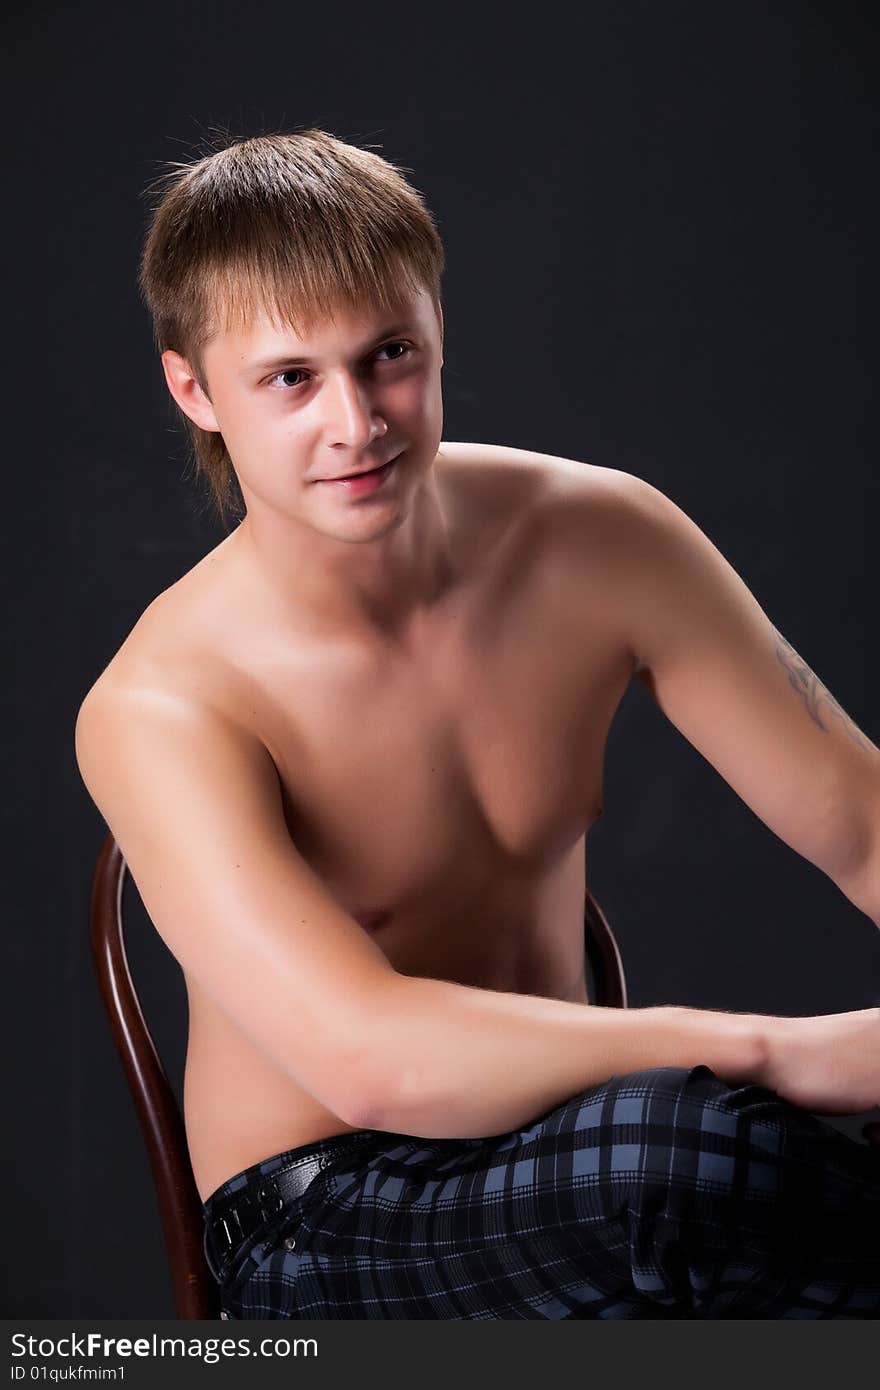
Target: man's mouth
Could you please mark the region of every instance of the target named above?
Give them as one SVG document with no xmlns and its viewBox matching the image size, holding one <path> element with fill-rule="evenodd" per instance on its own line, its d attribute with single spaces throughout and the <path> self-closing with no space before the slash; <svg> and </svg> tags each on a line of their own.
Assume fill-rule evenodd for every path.
<svg viewBox="0 0 880 1390">
<path fill-rule="evenodd" d="M 326 481 L 345 481 L 349 479 L 365 476 L 369 474 L 378 472 L 389 465 L 379 465 L 374 468 L 358 470 L 352 473 L 337 476 Z"/>
<path fill-rule="evenodd" d="M 348 492 L 357 493 L 374 491 L 380 487 L 391 474 L 401 455 L 399 454 L 386 463 L 377 467 L 331 478 L 316 480 L 319 482 Z"/>
</svg>

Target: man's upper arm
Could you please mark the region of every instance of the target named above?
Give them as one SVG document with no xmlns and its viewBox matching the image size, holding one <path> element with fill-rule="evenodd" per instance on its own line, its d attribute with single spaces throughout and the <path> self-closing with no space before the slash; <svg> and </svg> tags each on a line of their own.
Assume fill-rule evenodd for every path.
<svg viewBox="0 0 880 1390">
<path fill-rule="evenodd" d="M 386 984 L 397 975 L 379 948 L 332 898 L 291 842 L 283 813 L 277 770 L 262 744 L 219 714 L 189 699 L 154 690 L 95 689 L 82 704 L 76 728 L 77 759 L 85 783 L 119 845 L 153 924 L 186 972 L 244 1034 L 295 1081 L 348 1123 L 359 1123 L 375 1100 L 367 1080 L 379 1060 L 369 1052 Z"/>
<path fill-rule="evenodd" d="M 664 494 L 631 474 L 614 473 L 613 579 L 639 676 L 669 718 L 755 812 L 784 841 L 831 876 L 846 893 L 856 887 L 859 903 L 875 906 L 879 884 L 862 891 L 859 877 L 868 862 L 876 866 L 880 835 L 880 752 L 852 721 L 775 627 L 739 575 L 696 524 Z"/>
</svg>

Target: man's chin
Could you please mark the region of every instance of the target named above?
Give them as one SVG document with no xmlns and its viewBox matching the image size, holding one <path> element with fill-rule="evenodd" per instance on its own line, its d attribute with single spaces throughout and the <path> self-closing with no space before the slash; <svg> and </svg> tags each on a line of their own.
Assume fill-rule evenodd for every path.
<svg viewBox="0 0 880 1390">
<path fill-rule="evenodd" d="M 353 507 L 345 516 L 331 517 L 324 515 L 309 520 L 308 524 L 327 538 L 350 544 L 365 544 L 380 540 L 400 527 L 405 522 L 410 508 L 404 503 L 393 509 L 387 509 L 380 515 L 378 510 L 370 513 Z"/>
</svg>

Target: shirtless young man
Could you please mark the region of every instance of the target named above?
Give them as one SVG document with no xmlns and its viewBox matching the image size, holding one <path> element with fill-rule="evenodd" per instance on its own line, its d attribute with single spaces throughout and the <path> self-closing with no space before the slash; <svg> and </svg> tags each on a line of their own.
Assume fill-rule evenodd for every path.
<svg viewBox="0 0 880 1390">
<path fill-rule="evenodd" d="M 247 515 L 217 547 L 151 603 L 82 703 L 76 729 L 77 762 L 90 793 L 117 839 L 152 920 L 184 971 L 190 1011 L 185 1087 L 185 1127 L 228 1317 L 870 1316 L 880 1307 L 880 1271 L 860 1232 L 879 1217 L 880 1175 L 871 1153 L 805 1113 L 859 1113 L 880 1102 L 880 1009 L 793 1019 L 665 1007 L 618 1010 L 589 1006 L 584 977 L 585 832 L 601 813 L 604 740 L 627 683 L 641 678 L 666 714 L 777 835 L 821 869 L 880 926 L 880 756 L 776 630 L 735 572 L 691 520 L 652 486 L 625 472 L 499 446 L 442 442 L 440 241 L 421 199 L 387 161 L 315 131 L 232 144 L 176 172 L 153 218 L 140 271 L 167 382 L 218 502 L 235 472 Z M 745 1260 L 727 1203 L 742 1154 L 767 1158 L 768 1133 L 779 1151 L 755 1207 L 790 1212 L 767 1223 L 767 1280 L 729 1274 Z M 772 1256 L 813 1223 L 812 1274 L 786 1284 Z M 239 1201 L 245 1185 L 299 1172 L 300 1187 L 279 1187 L 281 1212 Z M 553 1154 L 551 1183 L 507 1162 L 504 1208 L 489 1199 L 503 1159 L 532 1157 Z M 860 1219 L 825 1250 L 822 1212 L 844 1202 Z M 659 1183 L 669 1195 L 662 1230 L 634 1216 Z M 495 1243 L 518 1259 L 537 1230 L 546 1242 L 520 1265 L 489 1267 Z M 831 1187 L 830 1170 L 848 1173 L 845 1200 Z M 218 1209 L 234 1236 L 218 1251 Z M 567 1253 L 547 1260 L 549 1227 Z M 703 1165 L 676 1174 L 675 1151 Z M 704 1236 L 709 1227 L 731 1237 L 723 1249 Z M 435 1196 L 452 1171 L 462 1188 Z M 753 1214 L 745 1248 L 759 1248 Z"/>
</svg>

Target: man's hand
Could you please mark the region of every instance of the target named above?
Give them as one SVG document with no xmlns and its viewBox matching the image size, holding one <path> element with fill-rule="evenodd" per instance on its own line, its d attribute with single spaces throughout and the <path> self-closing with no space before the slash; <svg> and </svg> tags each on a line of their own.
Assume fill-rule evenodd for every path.
<svg viewBox="0 0 880 1390">
<path fill-rule="evenodd" d="M 859 1114 L 880 1105 L 880 1007 L 809 1017 L 769 1017 L 764 1020 L 767 1046 L 766 1060 L 756 1081 L 805 1110 L 828 1114 Z"/>
</svg>

